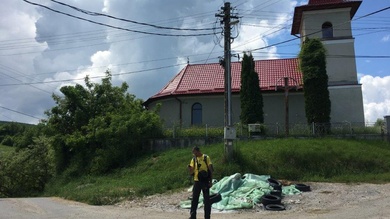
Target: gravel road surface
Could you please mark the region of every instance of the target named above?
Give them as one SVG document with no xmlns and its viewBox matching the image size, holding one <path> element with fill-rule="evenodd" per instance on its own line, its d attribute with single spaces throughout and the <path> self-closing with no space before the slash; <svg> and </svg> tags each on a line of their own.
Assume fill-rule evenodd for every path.
<svg viewBox="0 0 390 219">
<path fill-rule="evenodd" d="M 336 218 L 349 219 L 390 219 L 390 184 L 346 184 L 324 183 L 304 183 L 311 186 L 312 191 L 296 195 L 286 196 L 282 199 L 282 203 L 286 206 L 286 211 L 267 211 L 260 205 L 255 206 L 255 208 L 235 211 L 222 211 L 212 210 L 212 219 L 252 219 L 256 218 L 279 219 L 289 219 L 293 218 L 306 219 L 332 219 Z M 136 200 L 123 202 L 110 206 L 93 206 L 77 202 L 70 201 L 58 198 L 14 198 L 0 199 L 0 219 L 28 219 L 37 218 L 42 219 L 67 218 L 90 219 L 137 218 L 148 219 L 189 218 L 189 210 L 179 208 L 179 202 L 186 199 L 190 194 L 186 191 L 152 196 Z M 198 218 L 203 218 L 203 208 L 198 210 Z"/>
</svg>

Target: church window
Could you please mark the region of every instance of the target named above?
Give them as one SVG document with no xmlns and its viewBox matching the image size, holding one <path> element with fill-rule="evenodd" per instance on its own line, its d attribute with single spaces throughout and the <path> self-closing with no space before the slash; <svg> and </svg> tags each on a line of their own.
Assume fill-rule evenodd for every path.
<svg viewBox="0 0 390 219">
<path fill-rule="evenodd" d="M 193 125 L 201 125 L 202 123 L 202 105 L 200 103 L 196 103 L 192 105 L 192 111 L 191 116 L 192 114 L 191 123 Z"/>
<path fill-rule="evenodd" d="M 325 22 L 322 26 L 322 38 L 333 38 L 333 27 L 331 23 L 329 22 Z"/>
</svg>

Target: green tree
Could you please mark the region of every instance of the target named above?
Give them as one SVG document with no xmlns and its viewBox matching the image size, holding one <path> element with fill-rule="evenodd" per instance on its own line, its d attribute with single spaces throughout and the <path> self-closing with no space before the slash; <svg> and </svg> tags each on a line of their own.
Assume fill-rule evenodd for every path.
<svg viewBox="0 0 390 219">
<path fill-rule="evenodd" d="M 146 139 L 156 136 L 161 136 L 162 134 L 160 119 L 156 112 L 144 109 L 142 105 L 142 100 L 134 98 L 135 96 L 127 93 L 128 85 L 124 82 L 120 87 L 116 87 L 111 84 L 111 74 L 107 70 L 106 75 L 101 84 L 95 83 L 91 83 L 88 77 L 85 78 L 85 87 L 79 85 L 62 87 L 60 90 L 64 96 L 53 95 L 56 105 L 51 110 L 46 112 L 48 116 L 47 124 L 54 138 L 54 146 L 56 161 L 56 171 L 61 172 L 66 170 L 68 174 L 73 175 L 81 174 L 85 172 L 94 173 L 101 173 L 110 171 L 112 169 L 124 166 L 133 158 L 144 153 L 142 145 Z"/>
<path fill-rule="evenodd" d="M 35 125 L 21 123 L 13 122 L 5 122 L 1 124 L 0 125 L 0 143 L 4 145 L 10 146 L 14 146 L 18 148 L 24 148 L 32 144 L 33 142 L 32 138 L 36 136 L 37 132 L 36 127 Z"/>
<path fill-rule="evenodd" d="M 259 77 L 255 70 L 255 65 L 252 54 L 248 55 L 245 53 L 242 61 L 241 78 L 240 98 L 241 104 L 241 112 L 240 119 L 242 124 L 259 123 L 264 123 L 263 106 L 263 99 L 260 88 L 259 83 Z"/>
<path fill-rule="evenodd" d="M 319 39 L 311 39 L 307 38 L 302 46 L 299 56 L 300 66 L 303 76 L 303 77 L 306 119 L 308 123 L 319 123 L 325 125 L 323 131 L 328 132 L 330 129 L 329 125 L 330 121 L 331 105 L 328 88 L 328 76 L 326 70 L 326 50 Z"/>
<path fill-rule="evenodd" d="M 381 127 L 385 125 L 385 123 L 384 119 L 378 118 L 377 119 L 374 125 L 374 126 L 379 127 Z"/>
<path fill-rule="evenodd" d="M 14 146 L 18 148 L 19 149 L 28 147 L 28 146 L 33 144 L 33 141 L 34 137 L 38 137 L 39 135 L 39 134 L 37 126 L 32 126 L 30 127 L 26 127 L 26 129 L 22 132 L 14 136 Z"/>
</svg>

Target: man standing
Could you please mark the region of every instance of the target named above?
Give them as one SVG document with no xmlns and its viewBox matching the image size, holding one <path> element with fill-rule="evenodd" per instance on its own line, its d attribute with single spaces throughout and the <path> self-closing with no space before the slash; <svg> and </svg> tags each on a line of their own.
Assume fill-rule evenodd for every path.
<svg viewBox="0 0 390 219">
<path fill-rule="evenodd" d="M 210 199 L 209 190 L 212 185 L 212 176 L 213 168 L 212 163 L 210 157 L 205 154 L 202 154 L 199 147 L 195 146 L 192 150 L 194 156 L 189 165 L 188 164 L 188 169 L 194 180 L 193 191 L 191 206 L 190 215 L 190 219 L 196 219 L 198 205 L 200 193 L 202 190 L 203 195 L 204 211 L 205 219 L 210 219 L 211 211 L 211 204 Z"/>
</svg>

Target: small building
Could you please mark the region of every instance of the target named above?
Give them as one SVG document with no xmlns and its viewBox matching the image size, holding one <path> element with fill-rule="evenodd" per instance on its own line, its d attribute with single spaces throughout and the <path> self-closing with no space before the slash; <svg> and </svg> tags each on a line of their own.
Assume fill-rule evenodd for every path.
<svg viewBox="0 0 390 219">
<path fill-rule="evenodd" d="M 291 34 L 301 37 L 301 44 L 307 37 L 320 39 L 327 51 L 327 60 L 328 87 L 331 103 L 331 122 L 344 122 L 364 124 L 363 100 L 361 86 L 357 80 L 357 76 L 353 37 L 351 27 L 351 21 L 362 1 L 338 0 L 310 0 L 307 5 L 299 6 L 295 8 Z M 148 99 L 144 104 L 147 108 L 152 109 L 161 104 L 159 114 L 167 128 L 176 125 L 187 127 L 193 125 L 205 125 L 217 127 L 224 126 L 225 99 L 224 92 L 224 70 L 218 62 L 210 64 L 189 64 L 185 67 L 163 88 L 159 92 Z M 304 104 L 302 74 L 299 70 L 299 61 L 296 57 L 291 59 L 255 60 L 255 70 L 259 76 L 259 85 L 262 91 L 264 107 L 264 123 L 285 125 L 285 90 L 281 88 L 286 85 L 284 79 L 288 78 L 289 123 L 306 123 Z M 241 62 L 232 62 L 231 66 L 232 86 L 231 84 L 232 119 L 233 124 L 240 122 L 239 118 L 241 110 L 240 101 L 240 88 Z"/>
</svg>

